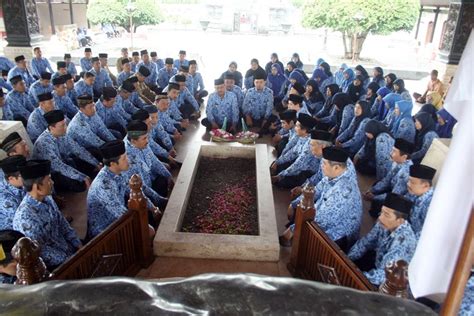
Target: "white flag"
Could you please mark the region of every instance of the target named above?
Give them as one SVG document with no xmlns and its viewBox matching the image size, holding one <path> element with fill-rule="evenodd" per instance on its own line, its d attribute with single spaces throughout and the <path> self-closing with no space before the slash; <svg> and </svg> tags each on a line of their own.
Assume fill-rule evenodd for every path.
<svg viewBox="0 0 474 316">
<path fill-rule="evenodd" d="M 409 266 L 409 281 L 411 290 L 416 298 L 425 296 L 441 303 L 446 295 L 452 277 L 474 201 L 474 155 L 473 113 L 474 101 L 474 32 L 471 32 L 469 39 L 465 48 L 451 86 L 446 97 L 444 108 L 459 122 L 455 132 L 434 193 L 415 254 Z"/>
</svg>

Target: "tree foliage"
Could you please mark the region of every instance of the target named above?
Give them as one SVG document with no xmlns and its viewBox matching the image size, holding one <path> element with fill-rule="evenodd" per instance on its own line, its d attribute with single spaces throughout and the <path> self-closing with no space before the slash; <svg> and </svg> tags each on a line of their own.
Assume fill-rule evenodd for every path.
<svg viewBox="0 0 474 316">
<path fill-rule="evenodd" d="M 401 30 L 410 31 L 413 27 L 417 19 L 419 7 L 419 0 L 324 0 L 308 0 L 303 9 L 303 26 L 313 28 L 327 27 L 337 31 L 345 32 L 349 34 L 355 33 L 368 32 L 376 34 L 388 34 L 392 32 Z"/>
<path fill-rule="evenodd" d="M 128 0 L 90 0 L 87 10 L 87 17 L 92 24 L 96 24 L 109 23 L 121 26 L 125 28 L 129 29 L 130 25 L 130 16 L 126 9 L 127 8 Z M 133 23 L 135 27 L 142 25 L 152 25 L 161 23 L 164 18 L 158 6 L 156 5 L 154 0 L 137 0 L 132 2 L 135 8 L 132 14 Z"/>
</svg>

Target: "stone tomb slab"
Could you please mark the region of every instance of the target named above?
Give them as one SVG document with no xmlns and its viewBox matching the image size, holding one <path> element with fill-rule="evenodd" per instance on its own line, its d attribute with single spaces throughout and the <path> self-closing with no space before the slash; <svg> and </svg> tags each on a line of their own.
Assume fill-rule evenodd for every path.
<svg viewBox="0 0 474 316">
<path fill-rule="evenodd" d="M 154 252 L 156 256 L 239 260 L 262 261 L 278 261 L 280 249 L 277 230 L 271 180 L 268 164 L 267 145 L 262 144 L 252 145 L 209 143 L 211 144 L 200 144 L 188 151 L 167 206 L 154 241 Z M 200 157 L 223 158 L 235 157 L 255 159 L 257 200 L 259 232 L 258 236 L 219 234 L 189 233 L 180 231 L 183 220 L 199 163 Z"/>
</svg>

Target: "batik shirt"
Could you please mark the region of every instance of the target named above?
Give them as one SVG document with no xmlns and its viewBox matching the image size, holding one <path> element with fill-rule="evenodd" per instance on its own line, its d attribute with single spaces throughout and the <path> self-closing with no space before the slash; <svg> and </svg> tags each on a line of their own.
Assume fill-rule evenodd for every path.
<svg viewBox="0 0 474 316">
<path fill-rule="evenodd" d="M 35 108 L 31 102 L 29 97 L 27 93 L 22 93 L 12 90 L 7 95 L 5 98 L 5 107 L 9 107 L 8 108 L 14 116 L 18 115 L 27 120 L 31 113 Z"/>
<path fill-rule="evenodd" d="M 41 247 L 41 256 L 45 263 L 48 267 L 60 265 L 75 253 L 81 244 L 80 240 L 65 218 L 60 212 L 52 197 L 48 196 L 41 202 L 33 198 L 30 194 L 26 194 L 14 216 L 13 225 L 13 229 L 21 232 L 26 236 L 38 242 Z"/>
<path fill-rule="evenodd" d="M 250 115 L 253 119 L 258 120 L 262 119 L 267 120 L 272 113 L 273 107 L 273 91 L 265 86 L 263 90 L 259 91 L 254 88 L 249 89 L 246 94 L 244 99 L 243 106 L 243 113 L 246 115 Z"/>
<path fill-rule="evenodd" d="M 82 71 L 86 72 L 92 69 L 92 59 L 90 58 L 83 57 L 80 59 L 80 63 L 82 70 Z"/>
<path fill-rule="evenodd" d="M 325 175 L 315 188 L 315 195 L 316 201 L 315 205 L 316 213 L 314 221 L 324 230 L 328 237 L 335 241 L 347 236 L 348 240 L 355 240 L 358 236 L 361 222 L 362 212 L 362 203 L 356 175 L 347 168 L 341 175 L 335 178 L 331 179 Z"/>
<path fill-rule="evenodd" d="M 406 197 L 414 202 L 412 209 L 410 214 L 409 221 L 414 232 L 418 240 L 419 239 L 423 226 L 434 192 L 433 188 L 431 188 L 421 196 L 415 196 L 408 193 L 404 196 Z"/>
<path fill-rule="evenodd" d="M 96 167 L 99 163 L 88 151 L 67 135 L 56 138 L 51 134 L 49 130 L 45 130 L 40 136 L 34 144 L 33 153 L 34 159 L 43 159 L 51 161 L 51 170 L 68 178 L 81 182 L 83 182 L 87 176 L 73 167 L 73 158 L 76 157 Z"/>
<path fill-rule="evenodd" d="M 66 93 L 67 95 L 71 100 L 76 107 L 78 107 L 78 104 L 77 99 L 78 95 L 74 87 L 73 88 L 69 90 L 68 89 Z"/>
<path fill-rule="evenodd" d="M 9 183 L 6 183 L 2 185 L 0 192 L 0 230 L 9 230 L 13 229 L 13 219 L 16 211 L 22 200 L 25 195 L 25 191 L 20 188 L 15 187 Z"/>
<path fill-rule="evenodd" d="M 39 59 L 35 57 L 31 61 L 31 67 L 33 75 L 35 75 L 39 78 L 41 75 L 41 73 L 48 72 L 52 74 L 54 73 L 54 71 L 51 66 L 49 61 L 46 58 L 42 57 Z"/>
<path fill-rule="evenodd" d="M 87 236 L 90 238 L 97 236 L 122 215 L 128 211 L 125 203 L 127 188 L 127 180 L 124 174 L 115 175 L 109 168 L 105 166 L 100 171 L 90 186 L 87 196 L 88 218 L 88 225 Z"/>
<path fill-rule="evenodd" d="M 0 70 L 4 70 L 8 71 L 13 68 L 15 67 L 15 65 L 12 61 L 7 58 L 3 56 L 0 56 Z"/>
<path fill-rule="evenodd" d="M 125 111 L 115 103 L 112 107 L 107 107 L 103 105 L 102 101 L 96 101 L 96 108 L 97 114 L 102 120 L 105 125 L 109 128 L 116 124 L 120 125 L 121 127 L 126 128 L 127 122 L 124 116 Z"/>
<path fill-rule="evenodd" d="M 181 112 L 179 108 L 178 100 L 177 98 L 175 99 L 169 99 L 169 107 L 167 111 L 172 119 L 176 121 L 182 121 L 183 119 Z"/>
<path fill-rule="evenodd" d="M 181 62 L 179 59 L 175 59 L 173 63 L 173 67 L 177 68 L 175 69 L 180 69 L 181 66 L 189 66 L 189 61 L 185 59 Z"/>
<path fill-rule="evenodd" d="M 184 90 L 181 90 L 177 98 L 177 103 L 179 108 L 181 109 L 185 102 L 187 102 L 191 104 L 196 112 L 199 111 L 199 105 L 193 95 L 188 88 L 185 87 Z"/>
<path fill-rule="evenodd" d="M 243 113 L 243 108 L 244 94 L 242 90 L 239 86 L 235 85 L 233 85 L 230 91 L 229 89 L 228 91 L 233 93 L 236 95 L 237 99 L 237 104 L 240 111 L 241 112 Z"/>
<path fill-rule="evenodd" d="M 140 97 L 137 91 L 134 91 L 130 96 L 130 102 L 136 107 L 140 109 L 142 109 L 147 105 Z"/>
<path fill-rule="evenodd" d="M 121 95 L 118 94 L 115 100 L 115 105 L 120 108 L 125 112 L 125 114 L 122 112 L 123 117 L 128 121 L 132 120 L 131 119 L 131 115 L 135 113 L 138 109 L 138 108 L 133 105 L 130 99 L 130 96 L 128 99 L 124 99 Z"/>
<path fill-rule="evenodd" d="M 112 87 L 113 83 L 108 73 L 105 69 L 101 68 L 99 72 L 97 73 L 95 69 L 91 69 L 90 72 L 94 74 L 95 74 L 95 80 L 93 86 L 93 90 L 97 92 L 98 93 L 102 93 L 104 87 Z"/>
<path fill-rule="evenodd" d="M 150 71 L 150 75 L 149 76 L 145 78 L 145 83 L 149 85 L 156 85 L 156 84 L 158 77 L 157 71 L 156 69 L 156 65 L 150 61 L 147 63 L 141 61 L 137 64 L 136 69 L 138 70 L 142 65 L 144 66 Z"/>
<path fill-rule="evenodd" d="M 53 90 L 53 85 L 49 84 L 46 86 L 43 85 L 40 80 L 37 80 L 30 86 L 28 95 L 29 94 L 31 102 L 33 105 L 37 106 L 39 102 L 38 97 L 38 95 L 47 93 L 51 93 Z"/>
<path fill-rule="evenodd" d="M 398 129 L 395 133 L 393 133 L 394 138 L 400 138 L 404 139 L 409 142 L 414 143 L 415 141 L 416 130 L 415 125 L 412 118 L 403 118 L 400 122 Z"/>
<path fill-rule="evenodd" d="M 420 162 L 424 157 L 432 143 L 434 139 L 438 137 L 437 133 L 433 131 L 430 131 L 424 135 L 422 147 L 417 151 L 411 154 L 411 158 L 413 161 Z"/>
<path fill-rule="evenodd" d="M 416 237 L 409 223 L 405 222 L 391 232 L 383 228 L 380 223 L 377 223 L 367 235 L 356 242 L 356 244 L 349 250 L 348 257 L 352 260 L 356 260 L 361 258 L 368 250 L 375 250 L 376 254 L 375 264 L 375 268 L 367 272 L 363 273 L 373 285 L 381 285 L 385 280 L 385 268 L 387 264 L 394 261 L 404 260 L 409 264 L 416 248 Z"/>
<path fill-rule="evenodd" d="M 192 90 L 194 93 L 195 94 L 205 89 L 205 88 L 203 80 L 201 73 L 197 72 L 193 75 L 190 75 L 192 82 L 193 89 Z"/>
<path fill-rule="evenodd" d="M 395 141 L 388 133 L 382 133 L 377 136 L 376 140 L 376 144 L 375 157 L 368 157 L 368 152 L 367 154 L 365 147 L 365 143 L 355 156 L 359 159 L 366 159 L 370 161 L 375 159 L 376 171 L 376 179 L 379 181 L 385 177 L 390 171 L 392 167 L 392 163 L 391 154 Z"/>
<path fill-rule="evenodd" d="M 352 135 L 351 132 L 355 123 L 355 116 L 347 129 L 340 133 L 336 140 L 342 143 L 342 148 L 346 150 L 352 154 L 356 154 L 360 149 L 363 145 L 365 140 L 365 126 L 370 119 L 366 118 L 360 122 L 358 127 Z"/>
<path fill-rule="evenodd" d="M 75 64 L 73 62 L 69 62 L 68 64 L 67 62 L 67 68 L 66 66 L 67 71 L 70 75 L 74 77 L 75 76 L 77 75 L 77 70 Z"/>
<path fill-rule="evenodd" d="M 77 114 L 78 110 L 78 109 L 74 104 L 72 100 L 66 95 L 62 96 L 57 95 L 54 91 L 53 96 L 55 107 L 62 111 L 69 119 L 71 119 Z"/>
<path fill-rule="evenodd" d="M 392 168 L 388 174 L 384 178 L 378 182 L 372 187 L 370 191 L 375 195 L 374 198 L 376 200 L 382 202 L 384 201 L 388 192 L 392 192 L 401 195 L 405 195 L 407 192 L 407 185 L 409 177 L 409 171 L 410 167 L 414 163 L 410 160 L 408 160 L 400 164 L 394 163 Z"/>
<path fill-rule="evenodd" d="M 159 120 L 163 127 L 168 133 L 173 134 L 175 133 L 177 129 L 176 130 L 175 124 L 178 124 L 170 115 L 168 110 L 163 112 L 160 111 L 158 112 Z"/>
<path fill-rule="evenodd" d="M 276 158 L 276 163 L 277 165 L 281 165 L 290 162 L 295 161 L 301 153 L 303 153 L 305 147 L 310 140 L 310 136 L 304 137 L 294 136 L 297 138 L 297 142 L 289 150 L 284 153 L 277 159 Z"/>
<path fill-rule="evenodd" d="M 92 85 L 87 85 L 85 81 L 82 79 L 75 83 L 74 88 L 77 94 L 77 96 L 81 96 L 86 95 L 93 96 L 94 94 L 93 92 L 94 90 Z"/>
<path fill-rule="evenodd" d="M 8 82 L 2 77 L 0 77 L 0 88 L 3 88 L 7 90 L 8 91 L 14 90 L 13 89 L 12 85 Z"/>
<path fill-rule="evenodd" d="M 27 89 L 28 89 L 30 85 L 34 83 L 36 80 L 30 73 L 27 69 L 23 69 L 17 66 L 14 66 L 8 73 L 7 79 L 10 84 L 11 84 L 11 78 L 16 77 L 14 76 L 20 75 L 24 81 Z"/>
<path fill-rule="evenodd" d="M 127 72 L 123 71 L 121 72 L 120 72 L 117 78 L 117 83 L 120 87 L 122 85 L 123 81 L 124 81 L 134 74 L 131 72 Z"/>
<path fill-rule="evenodd" d="M 220 128 L 224 122 L 224 118 L 228 118 L 227 119 L 229 126 L 239 124 L 239 111 L 237 103 L 237 98 L 234 93 L 228 92 L 230 91 L 226 91 L 222 99 L 216 92 L 210 94 L 207 104 L 206 109 L 206 114 L 208 119 L 211 124 L 216 123 Z"/>
<path fill-rule="evenodd" d="M 158 123 L 152 127 L 152 129 L 150 133 L 150 136 L 156 141 L 160 140 L 161 142 L 169 152 L 173 147 L 173 144 L 171 138 L 171 137 L 166 131 L 160 121 L 158 121 Z"/>
<path fill-rule="evenodd" d="M 41 107 L 37 107 L 31 114 L 28 120 L 27 127 L 27 131 L 30 138 L 33 143 L 34 143 L 39 136 L 47 129 L 48 125 L 44 117 L 45 112 L 44 111 Z"/>
<path fill-rule="evenodd" d="M 107 129 L 100 117 L 96 114 L 91 117 L 86 116 L 86 115 L 79 111 L 73 118 L 68 126 L 67 130 L 67 134 L 80 145 L 85 148 L 97 148 L 104 144 L 105 142 L 115 140 L 115 138 L 111 132 Z"/>
<path fill-rule="evenodd" d="M 308 140 L 304 145 L 300 154 L 292 164 L 287 168 L 279 173 L 278 176 L 283 177 L 295 176 L 305 171 L 310 171 L 314 174 L 319 168 L 320 160 L 312 154 L 311 150 L 311 146 Z"/>
<path fill-rule="evenodd" d="M 474 277 L 472 274 L 470 278 L 469 278 L 464 291 L 463 300 L 462 300 L 458 315 L 461 316 L 470 316 L 474 315 Z"/>
<path fill-rule="evenodd" d="M 177 70 L 176 68 L 172 68 L 171 71 L 168 72 L 166 68 L 164 67 L 158 71 L 158 77 L 157 82 L 159 87 L 164 88 L 167 86 L 171 78 L 172 77 L 177 74 Z"/>
<path fill-rule="evenodd" d="M 296 133 L 293 127 L 288 131 L 287 136 L 289 140 L 282 152 L 282 155 L 289 151 L 298 143 L 299 137 L 297 137 Z"/>
</svg>

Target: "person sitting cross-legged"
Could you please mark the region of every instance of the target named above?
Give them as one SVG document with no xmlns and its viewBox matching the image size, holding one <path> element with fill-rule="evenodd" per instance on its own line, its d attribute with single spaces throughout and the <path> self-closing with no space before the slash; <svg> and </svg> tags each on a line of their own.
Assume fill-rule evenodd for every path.
<svg viewBox="0 0 474 316">
<path fill-rule="evenodd" d="M 35 109 L 31 114 L 28 120 L 27 129 L 28 134 L 32 142 L 34 143 L 44 130 L 45 131 L 48 125 L 43 115 L 55 109 L 55 105 L 54 101 L 53 96 L 49 91 L 48 93 L 42 94 L 38 96 L 39 102 L 39 107 L 35 108 Z"/>
<path fill-rule="evenodd" d="M 369 233 L 354 244 L 348 253 L 348 257 L 354 261 L 371 283 L 378 286 L 385 281 L 385 268 L 388 263 L 400 260 L 404 260 L 409 264 L 416 248 L 416 237 L 408 221 L 412 206 L 412 202 L 400 195 L 393 193 L 389 193 L 385 198 L 378 221 Z"/>
<path fill-rule="evenodd" d="M 263 134 L 267 133 L 271 122 L 277 119 L 272 115 L 273 105 L 273 93 L 271 89 L 265 86 L 266 82 L 266 73 L 264 72 L 256 72 L 254 79 L 254 86 L 249 89 L 245 95 L 243 103 L 243 113 L 248 127 L 259 127 L 259 134 Z"/>
<path fill-rule="evenodd" d="M 51 161 L 52 175 L 56 192 L 72 191 L 73 192 L 83 192 L 90 186 L 91 180 L 102 167 L 98 160 L 92 156 L 89 152 L 70 137 L 66 133 L 67 126 L 64 114 L 61 110 L 54 110 L 44 115 L 45 120 L 47 121 L 48 127 L 40 136 L 35 143 L 33 151 L 33 158 L 38 159 L 46 159 Z"/>
<path fill-rule="evenodd" d="M 391 192 L 403 195 L 407 193 L 407 184 L 409 176 L 409 169 L 413 164 L 410 158 L 410 154 L 414 151 L 414 144 L 407 141 L 401 138 L 397 138 L 394 145 L 391 153 L 391 157 L 393 162 L 392 168 L 388 174 L 384 178 L 373 185 L 364 195 L 364 199 L 372 202 L 369 214 L 376 219 L 378 217 L 384 200 L 388 192 Z"/>
<path fill-rule="evenodd" d="M 236 95 L 232 92 L 226 90 L 223 79 L 217 79 L 214 81 L 215 87 L 215 92 L 211 93 L 208 99 L 206 110 L 207 117 L 202 120 L 201 124 L 205 126 L 208 130 L 222 128 L 225 118 L 227 121 L 227 131 L 236 133 L 239 122 L 239 112 Z"/>
<path fill-rule="evenodd" d="M 323 148 L 322 170 L 324 177 L 315 187 L 315 204 L 316 214 L 314 220 L 328 236 L 331 239 L 337 243 L 342 250 L 346 250 L 352 241 L 357 239 L 359 232 L 362 214 L 362 202 L 358 185 L 356 174 L 350 171 L 347 165 L 348 153 L 341 149 L 334 146 Z M 290 246 L 295 225 L 291 225 L 280 237 L 280 244 L 283 246 Z"/>
<path fill-rule="evenodd" d="M 20 173 L 23 180 L 23 185 L 27 193 L 18 208 L 13 220 L 13 229 L 21 232 L 26 236 L 38 242 L 41 249 L 41 256 L 49 270 L 52 271 L 73 255 L 82 245 L 76 233 L 71 227 L 59 210 L 51 195 L 53 187 L 53 182 L 51 179 L 51 164 L 49 160 L 30 160 L 20 167 Z"/>
</svg>

